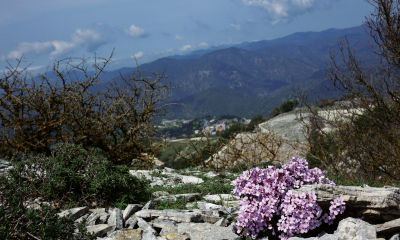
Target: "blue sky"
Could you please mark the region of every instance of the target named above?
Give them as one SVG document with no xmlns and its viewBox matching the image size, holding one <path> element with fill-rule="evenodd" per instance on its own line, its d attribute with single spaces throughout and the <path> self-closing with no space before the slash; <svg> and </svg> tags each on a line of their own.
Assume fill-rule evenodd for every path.
<svg viewBox="0 0 400 240">
<path fill-rule="evenodd" d="M 29 69 L 41 72 L 47 66 L 51 66 L 54 61 L 69 57 L 93 57 L 95 51 L 97 56 L 108 57 L 115 46 L 115 55 L 112 62 L 106 70 L 112 70 L 124 67 L 134 67 L 133 54 L 141 64 L 163 57 L 177 54 L 182 55 L 197 50 L 219 45 L 278 38 L 297 32 L 320 31 L 332 28 L 347 28 L 361 25 L 366 17 L 375 8 L 362 0 L 165 0 L 70 0 L 66 1 L 44 0 L 0 0 L 0 71 L 6 69 L 7 61 L 12 64 L 24 54 L 25 61 L 24 65 L 31 64 Z"/>
</svg>

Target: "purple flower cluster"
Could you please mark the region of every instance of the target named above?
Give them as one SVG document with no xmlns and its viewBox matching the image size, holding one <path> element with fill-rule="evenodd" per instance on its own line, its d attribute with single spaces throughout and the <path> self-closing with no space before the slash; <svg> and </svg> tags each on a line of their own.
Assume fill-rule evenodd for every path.
<svg viewBox="0 0 400 240">
<path fill-rule="evenodd" d="M 292 237 L 296 233 L 305 233 L 321 225 L 321 221 L 317 220 L 322 214 L 322 210 L 316 202 L 317 198 L 315 192 L 299 194 L 293 194 L 291 190 L 289 190 L 284 199 L 280 207 L 282 210 L 282 214 L 280 219 L 277 224 L 278 228 L 283 233 L 279 236 L 282 240 L 288 237 Z"/>
<path fill-rule="evenodd" d="M 326 178 L 321 170 L 317 168 L 309 169 L 307 161 L 303 159 L 293 158 L 291 161 L 283 165 L 280 170 L 271 165 L 266 169 L 254 168 L 245 172 L 232 182 L 236 196 L 241 199 L 239 205 L 240 208 L 236 225 L 238 234 L 246 229 L 245 235 L 254 239 L 258 236 L 258 233 L 266 228 L 270 230 L 274 236 L 278 230 L 283 233 L 278 237 L 285 239 L 292 236 L 295 233 L 304 233 L 319 226 L 322 221 L 317 219 L 322 215 L 322 210 L 316 202 L 317 198 L 314 192 L 297 195 L 293 194 L 290 190 L 298 188 L 303 185 L 318 184 L 328 184 L 335 185 L 335 183 Z M 337 214 L 344 212 L 344 204 L 343 199 L 336 199 L 332 203 L 330 210 L 330 215 L 324 215 L 331 222 Z M 274 216 L 281 215 L 281 218 L 277 222 Z"/>
<path fill-rule="evenodd" d="M 331 203 L 330 209 L 329 207 L 330 213 L 330 214 L 325 213 L 323 217 L 321 218 L 323 219 L 325 223 L 329 223 L 330 226 L 333 222 L 333 221 L 339 213 L 341 214 L 344 212 L 345 208 L 345 203 L 343 198 L 337 198 L 339 199 L 335 199 L 329 203 Z"/>
</svg>

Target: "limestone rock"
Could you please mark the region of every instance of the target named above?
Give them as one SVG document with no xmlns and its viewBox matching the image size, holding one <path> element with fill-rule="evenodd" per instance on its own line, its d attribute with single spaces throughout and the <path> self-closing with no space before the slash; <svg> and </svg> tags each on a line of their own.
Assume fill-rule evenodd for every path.
<svg viewBox="0 0 400 240">
<path fill-rule="evenodd" d="M 359 219 L 351 218 L 352 217 L 344 219 L 340 222 L 338 228 L 334 233 L 334 235 L 338 237 L 338 240 L 346 240 L 350 239 L 357 240 L 376 239 L 377 237 L 376 230 L 375 226 L 372 225 Z"/>
<path fill-rule="evenodd" d="M 394 233 L 400 232 L 400 218 L 395 220 L 394 220 L 387 222 L 386 222 L 382 224 L 375 225 L 377 233 L 379 234 L 383 234 Z"/>
<path fill-rule="evenodd" d="M 229 240 L 240 240 L 239 236 L 235 234 L 227 228 L 217 226 L 212 224 L 206 223 L 183 223 L 178 225 L 178 234 L 184 235 L 188 235 L 189 236 L 191 240 L 207 240 L 211 239 L 218 240 Z"/>
<path fill-rule="evenodd" d="M 365 221 L 373 223 L 380 223 L 400 218 L 400 188 L 384 188 L 349 186 L 335 186 L 323 184 L 321 185 L 305 185 L 300 188 L 293 191 L 293 193 L 300 193 L 314 191 L 317 196 L 317 202 L 326 213 L 332 200 L 339 197 L 343 198 L 346 204 L 346 212 L 341 216 L 342 218 L 349 217 L 353 217 L 355 218 L 363 216 Z"/>
<path fill-rule="evenodd" d="M 126 208 L 123 213 L 123 220 L 126 221 L 129 217 L 140 209 L 143 208 L 143 205 L 139 204 L 129 204 Z"/>
<path fill-rule="evenodd" d="M 77 207 L 79 208 L 75 208 L 67 210 L 66 210 L 58 214 L 59 218 L 65 217 L 69 217 L 75 220 L 87 213 L 88 209 L 88 207 Z"/>
<path fill-rule="evenodd" d="M 121 210 L 117 208 L 116 208 L 111 211 L 110 216 L 108 220 L 107 224 L 111 226 L 116 226 L 117 229 L 122 229 L 123 227 L 123 218 Z"/>
</svg>

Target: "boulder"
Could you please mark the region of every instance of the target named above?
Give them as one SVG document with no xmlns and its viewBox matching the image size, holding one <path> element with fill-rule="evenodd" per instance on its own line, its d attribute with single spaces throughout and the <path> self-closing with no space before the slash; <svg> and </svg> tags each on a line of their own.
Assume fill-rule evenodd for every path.
<svg viewBox="0 0 400 240">
<path fill-rule="evenodd" d="M 350 239 L 357 240 L 372 239 L 376 239 L 377 235 L 376 231 L 376 227 L 362 220 L 349 217 L 339 222 L 338 228 L 334 233 L 334 234 L 338 239 L 339 240 L 345 240 Z"/>
<path fill-rule="evenodd" d="M 346 205 L 346 211 L 341 215 L 337 216 L 341 218 L 351 217 L 355 218 L 364 217 L 365 222 L 374 223 L 382 223 L 400 218 L 400 188 L 388 187 L 379 188 L 364 186 L 335 186 L 324 184 L 319 185 L 305 185 L 300 188 L 292 191 L 295 193 L 300 193 L 314 191 L 317 196 L 317 202 L 325 212 L 329 211 L 330 202 L 334 199 L 339 197 L 343 198 Z"/>
</svg>

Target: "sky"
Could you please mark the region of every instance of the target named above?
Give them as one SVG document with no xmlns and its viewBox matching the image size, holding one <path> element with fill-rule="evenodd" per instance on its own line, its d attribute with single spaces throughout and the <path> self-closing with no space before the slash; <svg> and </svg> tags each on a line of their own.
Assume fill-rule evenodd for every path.
<svg viewBox="0 0 400 240">
<path fill-rule="evenodd" d="M 140 65 L 166 56 L 187 54 L 192 51 L 227 44 L 274 39 L 298 32 L 312 31 L 317 32 L 332 28 L 342 29 L 361 25 L 375 8 L 363 0 L 111 0 L 70 0 L 66 1 L 44 0 L 0 0 L 0 71 L 5 71 L 7 66 L 15 67 L 17 60 L 23 56 L 22 66 L 39 73 L 49 67 L 53 66 L 54 61 L 71 57 L 90 58 L 87 63 L 92 63 L 95 56 L 108 58 L 115 47 L 112 61 L 105 70 L 113 70 L 125 67 L 136 67 L 134 56 Z"/>
</svg>

